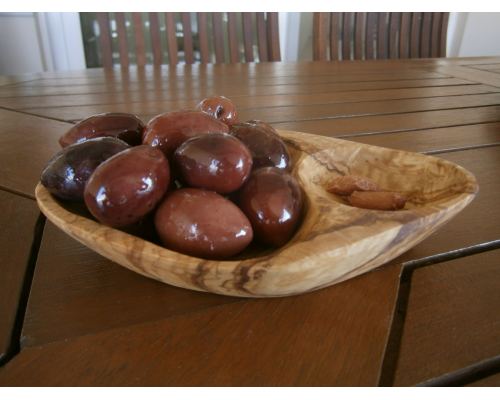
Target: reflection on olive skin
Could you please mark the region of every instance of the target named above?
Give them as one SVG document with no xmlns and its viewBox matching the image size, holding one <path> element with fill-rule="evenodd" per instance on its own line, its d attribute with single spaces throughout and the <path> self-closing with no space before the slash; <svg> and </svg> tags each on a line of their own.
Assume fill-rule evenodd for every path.
<svg viewBox="0 0 500 400">
<path fill-rule="evenodd" d="M 150 147 L 142 145 L 125 150 L 104 162 L 96 169 L 86 185 L 84 195 L 85 202 L 90 212 L 102 223 L 115 227 L 124 227 L 139 221 L 154 208 L 163 197 L 170 183 L 170 174 L 168 162 L 161 151 Z"/>
<path fill-rule="evenodd" d="M 230 133 L 242 141 L 248 148 L 252 154 L 253 162 L 253 169 L 264 167 L 275 167 L 286 170 L 291 169 L 291 159 L 289 153 L 285 144 L 275 130 L 271 126 L 260 121 L 251 121 L 243 123 L 236 124 L 231 127 Z"/>
<path fill-rule="evenodd" d="M 239 205 L 252 224 L 256 238 L 263 243 L 275 246 L 280 246 L 286 243 L 293 235 L 299 222 L 303 201 L 302 193 L 298 182 L 289 174 L 282 170 L 272 167 L 255 170 L 239 193 Z"/>
<path fill-rule="evenodd" d="M 104 161 L 118 153 L 129 148 L 126 143 L 118 139 L 111 137 L 101 137 L 74 144 L 66 147 L 57 153 L 48 163 L 41 175 L 41 183 L 55 196 L 64 200 L 79 201 L 83 201 L 83 194 L 85 185 L 87 181 L 96 168 Z"/>
<path fill-rule="evenodd" d="M 156 229 L 164 245 L 169 248 L 189 255 L 211 259 L 220 259 L 230 257 L 237 254 L 247 247 L 253 237 L 252 227 L 248 219 L 236 205 L 215 192 L 192 188 L 183 188 L 170 193 L 158 208 L 155 217 L 155 223 Z"/>
<path fill-rule="evenodd" d="M 249 176 L 252 168 L 252 158 L 250 152 L 240 140 L 228 134 L 209 134 L 190 139 L 180 146 L 175 153 L 175 163 L 184 181 L 190 186 L 215 191 L 222 194 L 230 193 L 240 188 Z"/>
<path fill-rule="evenodd" d="M 74 126 L 59 139 L 59 143 L 63 148 L 69 145 L 82 142 L 92 138 L 103 137 L 114 137 L 122 140 L 132 146 L 141 145 L 144 128 L 143 122 L 136 115 L 125 113 L 102 113 L 90 117 L 78 123 Z"/>
</svg>

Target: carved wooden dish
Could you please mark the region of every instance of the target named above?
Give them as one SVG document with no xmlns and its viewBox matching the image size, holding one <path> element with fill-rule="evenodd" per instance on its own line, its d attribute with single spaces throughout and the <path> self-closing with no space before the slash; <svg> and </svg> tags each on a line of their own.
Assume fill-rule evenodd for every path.
<svg viewBox="0 0 500 400">
<path fill-rule="evenodd" d="M 391 260 L 420 242 L 461 211 L 474 197 L 479 188 L 474 176 L 460 166 L 435 157 L 383 148 L 309 134 L 287 131 L 279 131 L 291 150 L 294 161 L 293 173 L 303 188 L 306 200 L 302 224 L 292 240 L 279 249 L 262 253 L 248 252 L 235 259 L 224 261 L 206 260 L 181 254 L 162 247 L 153 242 L 98 223 L 83 212 L 76 212 L 57 200 L 39 183 L 36 189 L 36 197 L 40 208 L 50 221 L 74 238 L 105 257 L 140 274 L 180 287 L 226 295 L 248 297 L 286 296 L 310 291 L 337 283 L 371 270 Z M 344 174 L 360 175 L 373 179 L 383 190 L 398 191 L 410 198 L 403 211 L 376 211 L 350 207 L 342 198 L 327 192 L 324 188 L 329 180 Z"/>
</svg>

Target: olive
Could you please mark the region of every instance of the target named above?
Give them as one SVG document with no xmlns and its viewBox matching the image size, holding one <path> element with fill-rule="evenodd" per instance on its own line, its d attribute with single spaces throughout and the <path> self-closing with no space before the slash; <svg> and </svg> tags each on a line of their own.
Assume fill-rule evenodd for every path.
<svg viewBox="0 0 500 400">
<path fill-rule="evenodd" d="M 110 158 L 98 166 L 87 182 L 84 193 L 85 204 L 94 217 L 101 222 L 112 227 L 124 227 L 139 221 L 154 208 L 163 197 L 169 185 L 170 175 L 168 162 L 162 152 L 149 146 L 140 145 L 126 150 Z"/>
<path fill-rule="evenodd" d="M 190 186 L 215 191 L 222 194 L 230 193 L 240 188 L 249 176 L 252 169 L 252 158 L 250 152 L 240 140 L 228 134 L 211 134 L 196 137 L 188 140 L 181 145 L 175 152 L 175 163 L 184 181 Z"/>
<path fill-rule="evenodd" d="M 109 136 L 118 138 L 133 146 L 141 144 L 142 136 L 144 128 L 143 122 L 135 115 L 126 113 L 105 113 L 92 116 L 76 124 L 70 129 L 59 139 L 59 143 L 63 148 L 74 143 L 78 143 L 92 138 Z"/>
<path fill-rule="evenodd" d="M 291 169 L 291 159 L 286 145 L 274 129 L 269 125 L 256 120 L 244 123 L 232 125 L 230 133 L 242 141 L 251 152 L 253 159 L 253 169 L 264 167 L 275 167 L 286 170 Z"/>
<path fill-rule="evenodd" d="M 144 133 L 143 143 L 161 149 L 169 159 L 180 145 L 189 138 L 209 133 L 228 133 L 228 128 L 226 124 L 201 111 L 178 111 L 161 114 L 155 117 L 147 124 Z"/>
<path fill-rule="evenodd" d="M 192 256 L 211 259 L 218 259 L 230 257 L 239 253 L 250 243 L 253 237 L 252 227 L 248 219 L 236 205 L 215 192 L 193 188 L 183 188 L 170 193 L 160 205 L 155 213 L 155 226 L 161 240 L 166 247 Z"/>
<path fill-rule="evenodd" d="M 222 96 L 214 96 L 203 99 L 199 104 L 197 108 L 202 111 L 223 122 L 229 126 L 238 122 L 238 118 L 236 108 L 232 101 L 226 97 Z"/>
<path fill-rule="evenodd" d="M 276 246 L 280 246 L 286 243 L 293 235 L 300 219 L 303 202 L 301 189 L 297 181 L 291 175 L 280 169 L 273 167 L 266 167 L 254 171 L 239 193 L 238 200 L 241 209 L 249 219 L 252 225 L 256 239 L 265 244 Z"/>
<path fill-rule="evenodd" d="M 83 201 L 83 194 L 85 185 L 87 181 L 96 168 L 105 160 L 130 147 L 126 143 L 118 139 L 111 137 L 103 137 L 86 140 L 87 141 L 67 146 L 56 154 L 48 163 L 41 175 L 41 183 L 55 196 L 64 200 L 79 201 Z"/>
</svg>

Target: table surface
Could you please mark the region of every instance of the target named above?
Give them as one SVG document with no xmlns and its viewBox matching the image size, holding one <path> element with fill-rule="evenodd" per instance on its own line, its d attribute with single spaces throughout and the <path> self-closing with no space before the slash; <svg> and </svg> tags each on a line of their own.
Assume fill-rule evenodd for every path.
<svg viewBox="0 0 500 400">
<path fill-rule="evenodd" d="M 343 386 L 354 385 L 500 385 L 500 84 L 500 58 L 483 58 L 334 62 L 276 63 L 164 67 L 160 69 L 90 70 L 0 77 L 0 221 L 0 364 L 0 385 L 176 385 L 259 385 Z M 111 262 L 68 237 L 40 215 L 34 200 L 34 188 L 44 165 L 58 149 L 57 139 L 75 122 L 95 113 L 112 111 L 137 113 L 144 121 L 161 112 L 192 107 L 209 94 L 223 94 L 233 99 L 243 119 L 263 119 L 278 128 L 307 132 L 391 148 L 431 154 L 464 166 L 475 175 L 481 188 L 477 197 L 463 212 L 423 242 L 387 265 L 332 287 L 293 297 L 265 299 L 233 298 L 175 288 L 138 275 Z"/>
</svg>

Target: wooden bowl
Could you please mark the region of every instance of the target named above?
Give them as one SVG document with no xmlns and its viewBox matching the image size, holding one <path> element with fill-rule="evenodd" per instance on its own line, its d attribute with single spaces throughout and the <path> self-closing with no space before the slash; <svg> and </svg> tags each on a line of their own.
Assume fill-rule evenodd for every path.
<svg viewBox="0 0 500 400">
<path fill-rule="evenodd" d="M 463 168 L 445 160 L 420 154 L 394 150 L 309 134 L 287 131 L 279 131 L 290 149 L 294 162 L 293 175 L 297 178 L 305 193 L 305 208 L 302 224 L 292 239 L 285 246 L 263 254 L 244 254 L 236 259 L 224 261 L 206 260 L 178 253 L 162 247 L 153 242 L 98 223 L 83 212 L 76 212 L 57 200 L 39 183 L 36 189 L 36 199 L 41 210 L 49 220 L 69 235 L 100 254 L 133 271 L 175 286 L 233 296 L 250 297 L 286 296 L 311 291 L 343 281 L 373 269 L 395 258 L 424 239 L 462 210 L 474 197 L 479 188 L 474 176 Z M 376 211 L 351 207 L 341 198 L 326 191 L 325 186 L 331 179 L 346 174 L 360 175 L 373 179 L 382 189 L 400 192 L 408 196 L 409 201 L 402 211 Z"/>
</svg>

